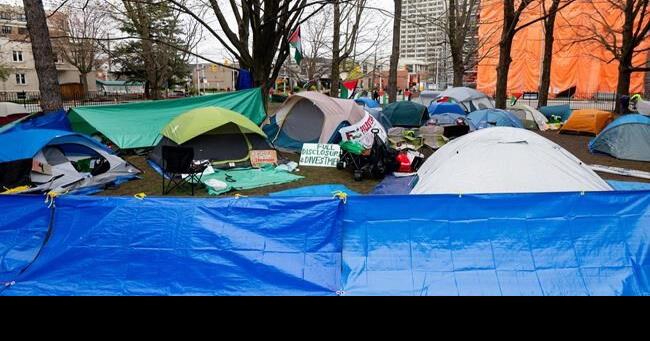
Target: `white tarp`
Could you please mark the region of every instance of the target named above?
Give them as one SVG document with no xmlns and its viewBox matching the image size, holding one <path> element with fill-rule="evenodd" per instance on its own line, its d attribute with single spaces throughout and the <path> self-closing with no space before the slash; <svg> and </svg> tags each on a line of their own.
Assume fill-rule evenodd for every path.
<svg viewBox="0 0 650 341">
<path fill-rule="evenodd" d="M 476 131 L 453 140 L 442 147 L 427 160 L 418 171 L 418 182 L 410 194 L 450 194 L 495 193 L 558 192 L 581 191 L 609 191 L 613 189 L 592 170 L 573 155 L 558 145 L 535 133 L 527 130 L 509 127 L 495 127 Z"/>
</svg>

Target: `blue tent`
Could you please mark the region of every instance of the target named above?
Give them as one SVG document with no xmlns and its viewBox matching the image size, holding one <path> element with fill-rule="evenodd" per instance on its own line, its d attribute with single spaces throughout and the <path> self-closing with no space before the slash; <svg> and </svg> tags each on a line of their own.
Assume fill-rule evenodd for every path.
<svg viewBox="0 0 650 341">
<path fill-rule="evenodd" d="M 8 124 L 0 129 L 0 133 L 4 133 L 12 131 L 35 129 L 47 129 L 67 131 L 71 131 L 72 129 L 65 110 L 62 109 L 54 112 L 42 113 L 37 113 L 30 115 Z"/>
<path fill-rule="evenodd" d="M 477 129 L 485 128 L 493 126 L 503 126 L 520 128 L 524 128 L 524 127 L 520 119 L 515 115 L 507 111 L 499 109 L 484 109 L 482 110 L 474 111 L 467 116 L 473 122 Z"/>
<path fill-rule="evenodd" d="M 464 110 L 460 105 L 456 103 L 446 102 L 432 102 L 428 107 L 428 111 L 430 116 L 441 114 L 451 113 L 455 114 L 464 115 L 468 114 Z"/>
<path fill-rule="evenodd" d="M 32 158 L 44 147 L 49 144 L 55 143 L 60 144 L 68 142 L 72 143 L 81 140 L 106 151 L 111 152 L 108 148 L 95 140 L 82 134 L 66 131 L 46 129 L 30 129 L 28 130 L 18 130 L 0 134 L 0 146 L 11 146 L 11 148 L 0 148 L 0 163 Z"/>
<path fill-rule="evenodd" d="M 434 121 L 436 125 L 442 126 L 446 126 L 457 125 L 457 120 L 459 119 L 464 121 L 470 127 L 470 131 L 473 131 L 477 129 L 474 123 L 465 115 L 461 115 L 453 113 L 446 113 L 442 114 L 437 114 L 432 116 L 429 121 Z"/>
<path fill-rule="evenodd" d="M 572 111 L 569 104 L 565 104 L 561 105 L 545 106 L 539 108 L 539 111 L 543 114 L 549 119 L 553 116 L 551 115 L 560 116 L 563 122 L 567 120 L 571 115 Z"/>
<path fill-rule="evenodd" d="M 362 97 L 355 99 L 355 101 L 356 103 L 369 108 L 376 108 L 380 107 L 380 104 L 376 101 L 370 98 L 366 97 Z"/>
<path fill-rule="evenodd" d="M 650 161 L 650 117 L 638 114 L 628 114 L 620 117 L 611 123 L 593 139 L 589 142 L 589 150 L 592 152 L 599 152 L 608 154 L 619 159 L 635 160 L 640 161 Z"/>
<path fill-rule="evenodd" d="M 365 110 L 377 120 L 379 121 L 386 130 L 390 129 L 392 126 L 392 124 L 390 120 L 383 112 L 381 108 L 382 107 L 376 108 L 369 108 L 367 107 L 363 109 Z"/>
</svg>

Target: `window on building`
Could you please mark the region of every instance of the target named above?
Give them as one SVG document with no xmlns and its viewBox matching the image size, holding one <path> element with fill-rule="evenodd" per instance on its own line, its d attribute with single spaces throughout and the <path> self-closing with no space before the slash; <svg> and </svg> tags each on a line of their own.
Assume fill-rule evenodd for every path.
<svg viewBox="0 0 650 341">
<path fill-rule="evenodd" d="M 22 62 L 23 60 L 23 56 L 22 51 L 13 51 L 13 61 L 16 62 Z"/>
<path fill-rule="evenodd" d="M 24 73 L 17 73 L 16 75 L 15 73 L 16 79 L 16 84 L 21 85 L 25 85 L 26 83 L 26 78 Z"/>
<path fill-rule="evenodd" d="M 11 34 L 12 30 L 13 29 L 9 26 L 2 26 L 2 29 L 1 30 L 2 34 Z"/>
<path fill-rule="evenodd" d="M 11 20 L 12 16 L 11 17 L 11 13 L 7 12 L 0 12 L 0 19 L 2 19 Z"/>
<path fill-rule="evenodd" d="M 24 14 L 20 13 L 22 14 L 17 14 L 15 20 L 19 21 L 26 22 L 26 18 L 25 14 Z"/>
<path fill-rule="evenodd" d="M 28 33 L 26 28 L 22 27 L 19 27 L 18 30 L 18 34 L 22 35 L 26 35 Z"/>
</svg>

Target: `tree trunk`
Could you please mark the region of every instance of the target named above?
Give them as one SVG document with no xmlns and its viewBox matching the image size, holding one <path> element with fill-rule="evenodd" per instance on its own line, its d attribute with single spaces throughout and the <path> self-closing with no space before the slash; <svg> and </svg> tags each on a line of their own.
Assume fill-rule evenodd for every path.
<svg viewBox="0 0 650 341">
<path fill-rule="evenodd" d="M 619 98 L 622 96 L 629 96 L 629 91 L 631 80 L 631 73 L 628 68 L 624 65 L 622 60 L 618 68 L 618 78 L 616 95 L 615 100 L 616 100 L 615 107 L 615 112 L 624 114 L 628 112 L 628 108 L 621 108 Z M 630 62 L 631 64 L 631 57 Z"/>
<path fill-rule="evenodd" d="M 52 46 L 47 25 L 44 8 L 41 0 L 23 0 L 24 7 L 34 60 L 35 66 L 39 81 L 40 103 L 43 112 L 49 112 L 63 109 L 63 105 L 58 77 L 53 55 Z"/>
<path fill-rule="evenodd" d="M 333 30 L 332 51 L 331 74 L 331 78 L 330 97 L 338 97 L 339 91 L 340 63 L 340 57 L 339 59 L 340 51 L 340 11 L 339 4 L 338 0 L 333 0 Z"/>
<path fill-rule="evenodd" d="M 399 60 L 400 40 L 401 15 L 402 5 L 402 0 L 394 0 L 394 18 L 393 27 L 392 48 L 390 60 L 388 87 L 389 103 L 395 102 L 397 95 L 397 69 Z"/>
<path fill-rule="evenodd" d="M 551 70 L 553 54 L 554 36 L 554 25 L 560 0 L 554 0 L 549 10 L 549 16 L 543 21 L 544 27 L 544 49 L 540 83 L 538 90 L 539 95 L 538 102 L 538 107 L 546 106 L 548 101 L 549 93 Z"/>
<path fill-rule="evenodd" d="M 82 86 L 83 90 L 83 96 L 86 97 L 88 93 L 88 86 L 89 88 L 87 77 L 88 73 L 80 73 L 79 78 L 80 78 L 80 82 Z"/>
<path fill-rule="evenodd" d="M 461 61 L 457 63 L 455 59 L 454 58 L 453 65 L 453 86 L 456 87 L 462 87 L 464 82 L 463 81 L 464 79 L 465 69 L 464 65 L 462 61 L 462 55 L 461 57 Z"/>
<path fill-rule="evenodd" d="M 512 40 L 513 37 L 509 35 L 504 35 L 499 45 L 499 61 L 496 69 L 497 73 L 497 80 L 495 98 L 495 107 L 505 110 L 507 102 L 507 95 L 508 77 L 509 67 L 512 61 L 511 56 Z"/>
</svg>

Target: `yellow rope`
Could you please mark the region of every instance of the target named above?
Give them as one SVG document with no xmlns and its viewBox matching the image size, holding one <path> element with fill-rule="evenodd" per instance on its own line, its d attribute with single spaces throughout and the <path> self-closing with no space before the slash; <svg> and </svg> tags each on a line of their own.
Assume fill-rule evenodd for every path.
<svg viewBox="0 0 650 341">
<path fill-rule="evenodd" d="M 9 189 L 7 189 L 3 192 L 0 192 L 0 194 L 11 194 L 21 192 L 30 188 L 31 187 L 26 185 L 24 186 L 20 186 Z"/>
<path fill-rule="evenodd" d="M 147 195 L 143 192 L 141 192 L 136 194 L 133 196 L 137 199 L 143 200 L 146 196 Z"/>
<path fill-rule="evenodd" d="M 348 194 L 344 192 L 339 190 L 340 191 L 337 191 L 333 192 L 334 197 L 338 198 L 343 201 L 344 205 L 346 203 Z"/>
<path fill-rule="evenodd" d="M 248 196 L 237 193 L 233 196 L 235 196 L 235 198 L 245 197 L 249 197 Z"/>
</svg>

